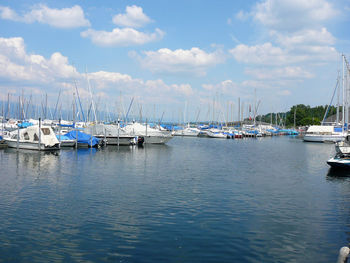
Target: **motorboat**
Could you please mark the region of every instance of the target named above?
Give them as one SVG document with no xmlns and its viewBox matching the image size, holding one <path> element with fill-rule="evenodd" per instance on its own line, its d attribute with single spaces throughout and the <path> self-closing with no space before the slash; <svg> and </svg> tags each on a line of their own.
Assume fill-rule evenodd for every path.
<svg viewBox="0 0 350 263">
<path fill-rule="evenodd" d="M 208 137 L 213 138 L 221 138 L 225 139 L 228 138 L 227 134 L 225 134 L 222 130 L 213 128 L 208 130 L 207 129 L 206 133 Z"/>
<path fill-rule="evenodd" d="M 337 154 L 336 156 L 328 160 L 327 163 L 329 165 L 333 168 L 344 168 L 349 169 L 350 167 L 350 156 L 348 155 Z"/>
<path fill-rule="evenodd" d="M 17 130 L 10 133 L 10 137 L 5 137 L 4 140 L 9 148 L 14 148 L 34 150 L 44 151 L 49 150 L 57 150 L 60 148 L 58 139 L 56 137 L 54 132 L 51 127 L 40 127 L 36 125 L 34 126 L 30 126 L 26 128 L 20 129 L 18 128 Z"/>
<path fill-rule="evenodd" d="M 153 128 L 152 128 L 147 124 L 143 124 L 136 122 L 132 122 L 134 123 L 129 124 L 124 127 L 124 130 L 129 134 L 134 136 L 143 137 L 144 139 L 144 143 L 147 144 L 164 144 L 166 143 L 173 138 L 173 137 L 170 131 Z"/>
<path fill-rule="evenodd" d="M 56 136 L 60 143 L 60 147 L 75 147 L 76 143 L 76 140 L 70 138 L 64 135 L 56 135 Z"/>
<path fill-rule="evenodd" d="M 303 140 L 307 142 L 339 142 L 344 140 L 347 134 L 344 130 L 343 132 L 343 127 L 339 126 L 314 125 L 311 125 L 307 130 L 304 136 Z"/>
<path fill-rule="evenodd" d="M 135 134 L 131 134 L 123 129 L 125 128 L 120 128 L 119 126 L 111 124 L 95 124 L 97 125 L 92 125 L 87 127 L 84 129 L 85 133 L 90 134 L 99 139 L 104 141 L 107 145 L 132 145 L 138 143 L 139 139 Z"/>
<path fill-rule="evenodd" d="M 72 140 L 75 140 L 77 144 L 77 148 L 86 148 L 99 147 L 100 145 L 100 140 L 97 138 L 93 136 L 82 132 L 77 130 L 73 130 L 63 135 L 65 136 Z"/>
<path fill-rule="evenodd" d="M 192 127 L 189 126 L 189 124 L 186 128 L 177 130 L 175 131 L 173 131 L 172 135 L 177 136 L 184 136 L 197 137 L 199 135 L 200 131 L 198 128 Z"/>
</svg>

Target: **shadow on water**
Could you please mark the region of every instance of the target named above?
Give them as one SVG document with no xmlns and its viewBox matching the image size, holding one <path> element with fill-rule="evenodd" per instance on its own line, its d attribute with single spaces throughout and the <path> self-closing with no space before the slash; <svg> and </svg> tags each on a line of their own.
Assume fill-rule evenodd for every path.
<svg viewBox="0 0 350 263">
<path fill-rule="evenodd" d="M 327 180 L 335 179 L 340 178 L 340 179 L 345 178 L 350 178 L 350 169 L 342 168 L 336 168 L 330 167 L 327 173 Z"/>
</svg>

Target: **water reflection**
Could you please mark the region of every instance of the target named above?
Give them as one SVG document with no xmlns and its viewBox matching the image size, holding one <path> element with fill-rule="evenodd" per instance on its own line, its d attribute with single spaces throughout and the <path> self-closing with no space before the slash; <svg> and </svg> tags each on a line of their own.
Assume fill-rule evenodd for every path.
<svg viewBox="0 0 350 263">
<path fill-rule="evenodd" d="M 0 151 L 0 220 L 1 224 L 0 239 L 0 260 L 8 261 L 17 256 L 17 261 L 84 262 L 166 262 L 170 261 L 191 262 L 312 262 L 317 256 L 329 262 L 336 257 L 338 249 L 343 246 L 349 236 L 349 217 L 350 183 L 348 177 L 334 176 L 325 163 L 334 146 L 321 144 L 308 144 L 293 138 L 274 138 L 240 140 L 218 140 L 206 138 L 175 138 L 166 145 L 146 145 L 142 148 L 136 147 L 109 147 L 98 149 L 62 149 L 58 155 L 42 152 Z"/>
<path fill-rule="evenodd" d="M 328 169 L 327 176 L 327 180 L 335 179 L 339 178 L 342 179 L 349 178 L 350 180 L 350 169 L 347 169 L 335 168 L 332 167 Z"/>
</svg>

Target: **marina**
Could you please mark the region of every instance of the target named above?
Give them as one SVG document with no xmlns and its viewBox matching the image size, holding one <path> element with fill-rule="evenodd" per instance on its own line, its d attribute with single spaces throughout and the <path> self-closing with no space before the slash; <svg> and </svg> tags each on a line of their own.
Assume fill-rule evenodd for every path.
<svg viewBox="0 0 350 263">
<path fill-rule="evenodd" d="M 130 1 L 76 1 L 3 0 L 0 6 L 0 263 L 84 262 L 157 263 L 299 263 L 322 262 L 347 263 L 350 259 L 350 7 L 349 1 L 334 0 L 300 1 L 289 0 L 215 1 Z"/>
</svg>

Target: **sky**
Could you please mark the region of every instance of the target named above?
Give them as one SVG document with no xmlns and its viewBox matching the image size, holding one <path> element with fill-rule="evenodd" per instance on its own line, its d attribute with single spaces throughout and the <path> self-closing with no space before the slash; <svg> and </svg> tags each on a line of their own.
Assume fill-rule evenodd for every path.
<svg viewBox="0 0 350 263">
<path fill-rule="evenodd" d="M 70 108 L 77 88 L 84 109 L 88 108 L 92 97 L 96 106 L 101 110 L 125 114 L 132 100 L 131 114 L 157 119 L 182 121 L 199 120 L 238 120 L 238 99 L 245 115 L 249 115 L 249 105 L 256 108 L 258 114 L 287 111 L 295 104 L 304 104 L 312 106 L 329 104 L 341 65 L 341 53 L 350 60 L 350 0 L 264 0 L 260 1 L 240 0 L 229 0 L 211 1 L 207 0 L 117 1 L 109 0 L 91 1 L 62 1 L 2 0 L 0 4 L 0 100 L 7 101 L 8 93 L 13 100 L 23 95 L 28 103 L 31 95 L 33 104 L 40 105 L 46 96 L 51 107 Z"/>
</svg>

